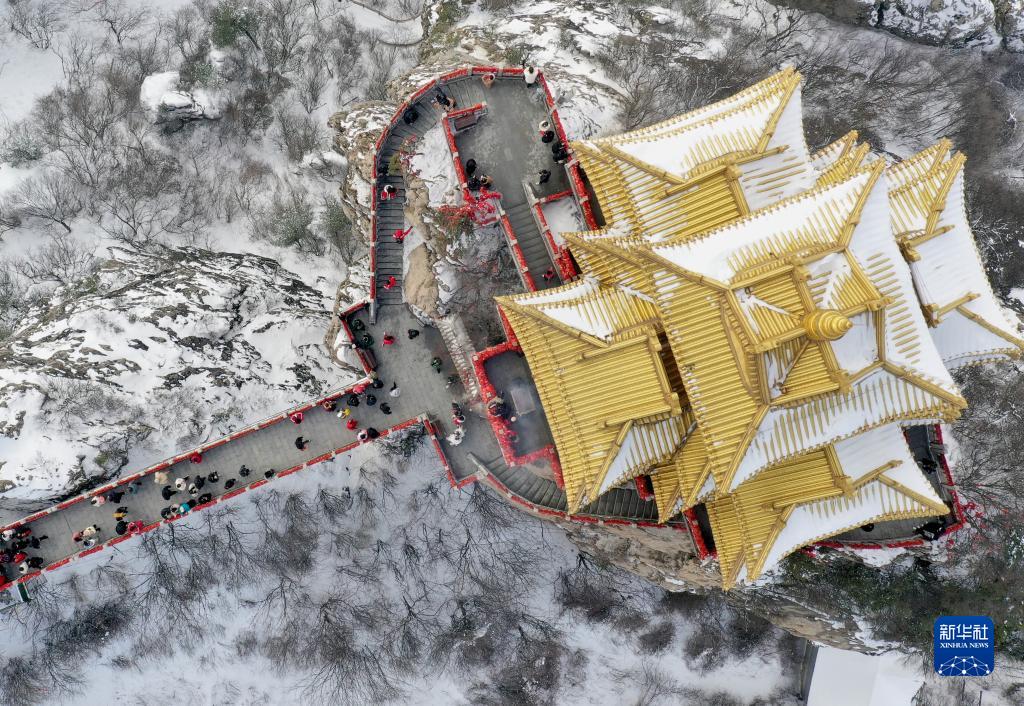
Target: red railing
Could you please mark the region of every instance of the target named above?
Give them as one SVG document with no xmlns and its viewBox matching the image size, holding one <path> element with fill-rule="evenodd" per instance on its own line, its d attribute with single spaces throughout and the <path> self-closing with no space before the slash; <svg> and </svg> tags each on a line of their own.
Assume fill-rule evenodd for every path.
<svg viewBox="0 0 1024 706">
<path fill-rule="evenodd" d="M 579 273 L 576 268 L 567 248 L 555 242 L 553 234 L 543 213 L 542 207 L 543 201 L 538 201 L 533 207 L 540 226 L 541 233 L 548 245 L 549 251 L 554 254 L 554 260 L 559 269 L 562 281 L 567 282 L 576 277 Z"/>
</svg>

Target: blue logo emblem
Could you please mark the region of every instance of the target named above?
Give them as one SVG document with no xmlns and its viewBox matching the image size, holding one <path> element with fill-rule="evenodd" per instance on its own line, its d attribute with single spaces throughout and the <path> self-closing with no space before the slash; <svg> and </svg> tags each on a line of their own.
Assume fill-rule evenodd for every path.
<svg viewBox="0 0 1024 706">
<path fill-rule="evenodd" d="M 944 616 L 936 619 L 934 625 L 934 667 L 937 674 L 944 676 L 986 676 L 994 671 L 994 624 L 990 618 L 979 616 Z"/>
</svg>

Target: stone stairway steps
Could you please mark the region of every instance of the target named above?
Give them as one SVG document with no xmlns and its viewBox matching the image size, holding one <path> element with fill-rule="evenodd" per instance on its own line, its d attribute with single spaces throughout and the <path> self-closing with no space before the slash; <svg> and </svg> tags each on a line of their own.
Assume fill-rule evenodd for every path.
<svg viewBox="0 0 1024 706">
<path fill-rule="evenodd" d="M 524 203 L 507 208 L 506 213 L 524 256 L 530 273 L 537 287 L 541 289 L 557 285 L 561 283 L 553 264 L 542 236 L 537 226 L 529 204 Z M 555 269 L 556 276 L 550 283 L 544 280 L 543 275 L 549 268 Z"/>
</svg>

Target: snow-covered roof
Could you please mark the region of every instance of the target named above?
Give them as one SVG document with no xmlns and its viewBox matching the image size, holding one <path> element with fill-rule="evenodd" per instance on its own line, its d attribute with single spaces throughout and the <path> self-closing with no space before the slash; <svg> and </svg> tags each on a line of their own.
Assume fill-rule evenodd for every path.
<svg viewBox="0 0 1024 706">
<path fill-rule="evenodd" d="M 964 191 L 964 157 L 950 152 L 948 143 L 944 142 L 890 168 L 891 181 L 890 194 L 893 229 L 909 264 L 920 303 L 927 315 L 934 341 L 945 364 L 952 368 L 967 364 L 1018 356 L 1024 348 L 1017 318 L 1002 306 L 991 287 L 966 215 Z"/>
</svg>

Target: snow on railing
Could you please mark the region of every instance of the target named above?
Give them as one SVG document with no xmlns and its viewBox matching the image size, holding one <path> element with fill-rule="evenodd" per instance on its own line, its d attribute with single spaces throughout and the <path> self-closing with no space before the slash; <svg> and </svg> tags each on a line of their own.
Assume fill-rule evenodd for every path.
<svg viewBox="0 0 1024 706">
<path fill-rule="evenodd" d="M 576 277 L 579 273 L 574 264 L 569 252 L 568 248 L 555 242 L 552 232 L 542 209 L 543 201 L 539 200 L 532 207 L 542 236 L 545 240 L 549 253 L 557 266 L 563 282 L 567 282 Z"/>
</svg>

